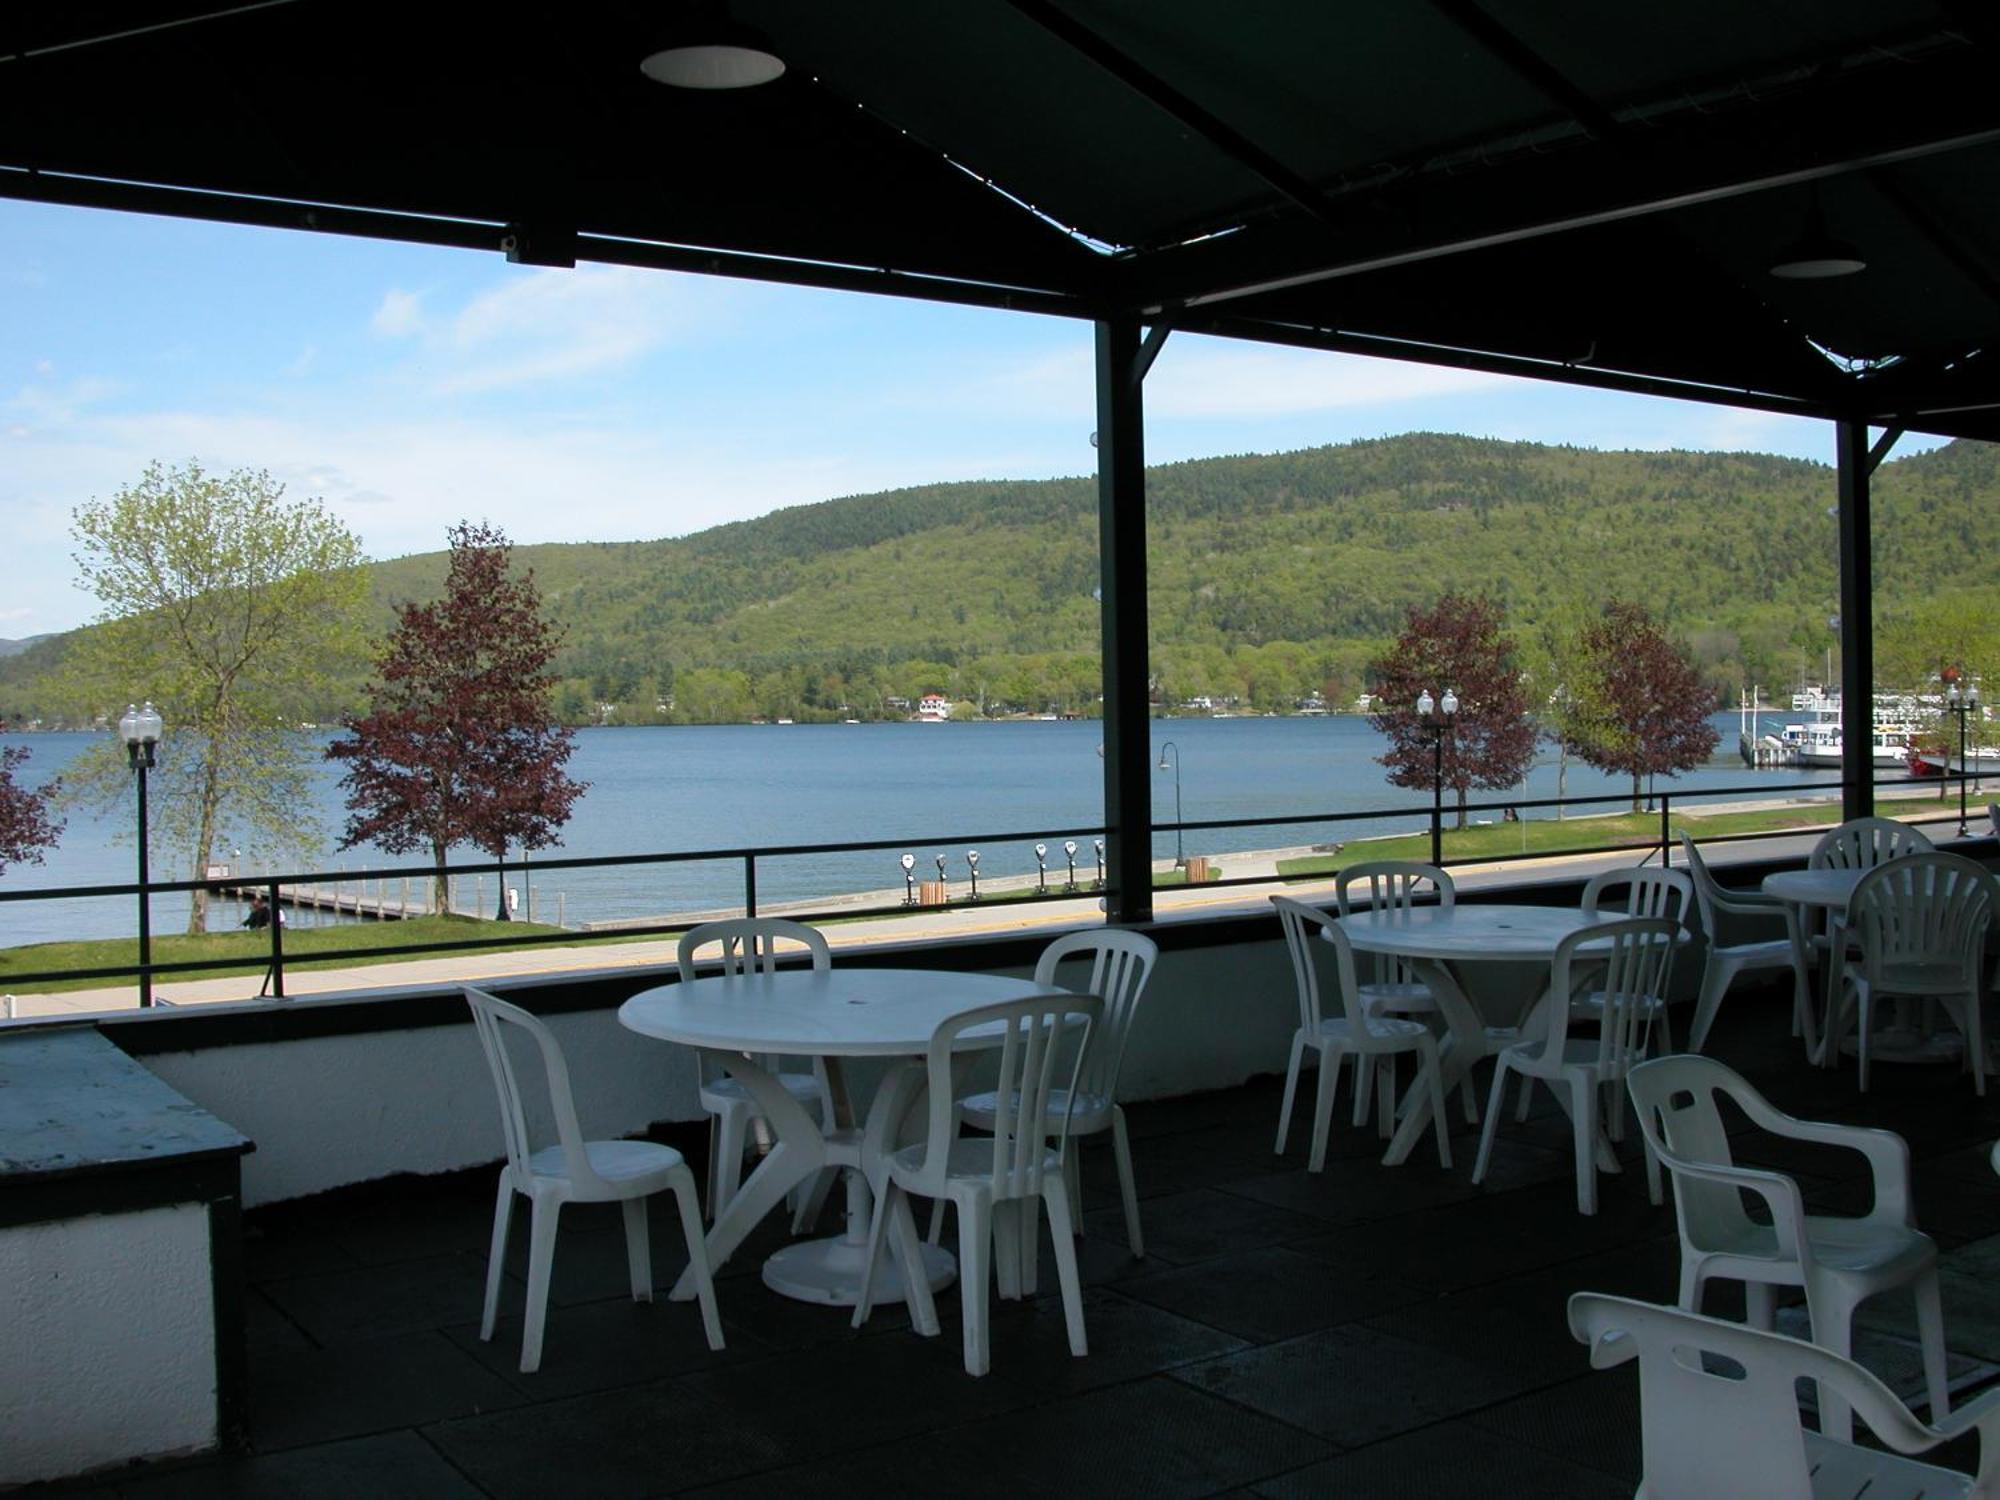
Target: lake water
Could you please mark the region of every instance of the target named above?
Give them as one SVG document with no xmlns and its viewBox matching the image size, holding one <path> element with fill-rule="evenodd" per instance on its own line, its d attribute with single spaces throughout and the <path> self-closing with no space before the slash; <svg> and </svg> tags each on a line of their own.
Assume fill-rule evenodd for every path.
<svg viewBox="0 0 2000 1500">
<path fill-rule="evenodd" d="M 570 771 L 590 784 L 565 831 L 564 845 L 536 859 L 889 839 L 906 840 L 921 879 L 945 852 L 954 884 L 963 887 L 967 838 L 979 838 L 981 878 L 1033 873 L 1036 837 L 1051 845 L 1051 868 L 1060 879 L 1064 838 L 1077 838 L 1081 878 L 1095 874 L 1087 830 L 1101 823 L 1101 725 L 1093 721 L 991 723 L 727 726 L 597 729 L 579 733 Z M 1329 841 L 1427 827 L 1429 797 L 1389 786 L 1377 761 L 1384 740 L 1364 718 L 1162 719 L 1153 723 L 1153 763 L 1171 740 L 1180 759 L 1184 818 L 1297 817 L 1371 808 L 1404 809 L 1396 815 L 1349 823 L 1289 823 L 1268 828 L 1189 832 L 1189 854 Z M 741 903 L 741 860 L 594 870 L 531 870 L 528 885 L 538 919 L 578 921 L 641 917 Z M 135 874 L 130 803 L 114 817 L 71 810 L 63 840 L 41 866 L 15 866 L 0 878 L 1 890 L 129 882 Z M 899 850 L 759 860 L 760 904 L 902 886 Z M 132 899 L 125 897 L 0 904 L 0 945 L 133 932 Z M 1710 766 L 1671 781 L 1675 793 L 1727 786 L 1771 787 L 1834 779 L 1834 772 L 1748 771 L 1736 756 L 1737 716 L 1716 715 L 1722 751 Z M 92 742 L 91 735 L 0 736 L 33 752 L 20 779 L 37 787 Z M 413 868 L 419 861 L 366 849 L 334 853 L 330 840 L 314 869 Z M 335 769 L 327 766 L 315 787 L 316 808 L 330 836 L 343 820 Z M 1626 790 L 1619 782 L 1572 762 L 1567 789 L 1572 797 Z M 1551 754 L 1531 772 L 1524 798 L 1554 797 L 1557 769 Z M 1172 770 L 1154 774 L 1155 817 L 1175 818 Z M 186 903 L 160 896 L 153 912 L 157 930 L 179 930 Z M 255 848 L 237 846 L 244 869 L 268 872 L 272 864 Z M 469 908 L 476 891 L 469 872 L 456 899 Z M 494 905 L 492 865 L 486 861 L 482 899 Z M 994 844 L 986 834 L 1028 831 L 1029 838 Z M 1155 856 L 1172 857 L 1175 838 L 1156 837 Z"/>
</svg>

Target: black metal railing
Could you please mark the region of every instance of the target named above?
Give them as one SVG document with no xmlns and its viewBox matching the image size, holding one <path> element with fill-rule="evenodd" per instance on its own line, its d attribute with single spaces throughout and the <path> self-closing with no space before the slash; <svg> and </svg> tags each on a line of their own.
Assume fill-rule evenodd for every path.
<svg viewBox="0 0 2000 1500">
<path fill-rule="evenodd" d="M 356 871 L 322 871 L 0 891 L 0 906 L 29 901 L 155 896 L 199 892 L 237 900 L 250 891 L 262 894 L 270 911 L 263 992 L 284 999 L 287 961 L 283 913 L 303 889 L 336 884 L 352 881 L 377 881 L 377 915 L 387 915 L 386 882 L 433 881 L 447 873 L 460 877 L 492 870 L 504 881 L 509 865 L 499 860 L 488 866 L 403 866 Z M 1078 838 L 1096 841 L 1109 830 L 1092 826 L 970 834 L 945 840 L 901 838 L 837 843 L 794 844 L 534 860 L 535 873 L 740 861 L 743 914 L 757 915 L 759 862 L 952 845 L 999 846 Z M 1409 818 L 1419 820 L 1411 832 L 1427 831 L 1437 848 L 1444 818 L 1483 813 L 1513 814 L 1632 802 L 1631 792 L 1555 798 L 1499 798 L 1446 808 L 1430 805 L 1157 823 L 1154 836 L 1257 828 L 1344 825 Z M 402 944 L 369 944 L 296 955 L 292 967 L 433 954 L 616 942 L 681 933 L 701 918 L 680 916 L 584 931 L 518 933 Z M 1649 793 L 1658 813 L 1657 837 L 1536 848 L 1527 852 L 1537 859 L 1587 856 L 1613 850 L 1640 851 L 1671 863 L 1673 809 L 1733 797 L 1771 798 L 1842 792 L 1842 782 L 1759 784 Z M 137 977 L 143 995 L 158 976 L 246 970 L 246 955 L 155 961 L 143 939 L 137 963 L 47 969 L 0 976 L 6 987 Z M 993 901 L 976 893 L 926 906 L 906 897 L 876 904 L 813 907 L 808 903 L 787 904 L 785 915 L 799 921 L 857 920 L 968 908 Z M 1007 886 L 1005 897 L 1058 901 L 1115 898 L 1120 892 L 1104 878 L 1104 865 L 1094 849 L 1090 878 L 1080 880 L 1071 859 L 1060 884 L 1048 881 L 1040 857 L 1037 887 Z M 1467 867 L 1521 859 L 1523 850 L 1445 859 L 1450 866 Z M 1784 836 L 1788 829 L 1705 835 L 1703 843 L 1741 842 Z M 1260 874 L 1205 880 L 1203 890 L 1269 884 L 1274 876 Z M 1935 781 L 1900 777 L 1877 780 L 1875 787 L 1931 787 Z M 1970 773 L 1946 773 L 1955 782 Z"/>
</svg>

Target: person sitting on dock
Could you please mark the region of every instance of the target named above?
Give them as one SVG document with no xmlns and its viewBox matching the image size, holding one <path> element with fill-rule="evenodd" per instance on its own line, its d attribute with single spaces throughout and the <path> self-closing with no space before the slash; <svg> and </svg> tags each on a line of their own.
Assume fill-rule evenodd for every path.
<svg viewBox="0 0 2000 1500">
<path fill-rule="evenodd" d="M 272 920 L 272 912 L 265 896 L 261 892 L 252 896 L 248 911 L 241 925 L 246 928 L 256 930 L 269 926 Z"/>
</svg>

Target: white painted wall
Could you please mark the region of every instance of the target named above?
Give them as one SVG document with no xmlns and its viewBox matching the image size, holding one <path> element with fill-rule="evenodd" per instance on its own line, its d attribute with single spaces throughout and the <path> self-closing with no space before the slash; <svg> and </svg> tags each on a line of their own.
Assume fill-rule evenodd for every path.
<svg viewBox="0 0 2000 1500">
<path fill-rule="evenodd" d="M 215 1339 L 207 1208 L 189 1204 L 129 1213 L 108 1214 L 0 1230 L 0 1486 L 71 1476 L 141 1457 L 160 1457 L 212 1448 L 218 1439 Z"/>
<path fill-rule="evenodd" d="M 151 1055 L 144 1063 L 173 1088 L 253 1139 L 258 1149 L 243 1161 L 245 1206 L 295 1198 L 401 1173 L 432 1174 L 496 1161 L 504 1151 L 493 1088 L 469 1018 L 460 1025 Z M 1276 940 L 1163 955 L 1129 1046 L 1121 1094 L 1128 1099 L 1159 1098 L 1227 1087 L 1283 1067 L 1296 1012 L 1289 967 Z M 586 1134 L 636 1134 L 656 1122 L 701 1119 L 690 1052 L 624 1031 L 610 1009 L 548 1018 L 568 1054 Z M 993 971 L 1027 978 L 1028 969 Z"/>
</svg>

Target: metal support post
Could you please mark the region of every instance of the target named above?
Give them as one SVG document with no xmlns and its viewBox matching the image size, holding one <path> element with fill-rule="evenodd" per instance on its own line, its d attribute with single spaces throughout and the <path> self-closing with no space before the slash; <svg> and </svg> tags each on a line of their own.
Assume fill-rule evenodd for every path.
<svg viewBox="0 0 2000 1500">
<path fill-rule="evenodd" d="M 1874 687 L 1870 502 L 1872 473 L 1901 434 L 1891 428 L 1871 450 L 1866 420 L 1844 417 L 1837 422 L 1839 580 L 1840 584 L 1839 636 L 1841 647 L 1843 817 L 1850 819 L 1874 814 L 1873 712 Z"/>
<path fill-rule="evenodd" d="M 1151 858 L 1152 834 L 1146 524 L 1142 379 L 1151 355 L 1142 348 L 1137 319 L 1123 315 L 1096 324 L 1096 367 L 1102 665 L 1104 692 L 1104 808 L 1108 830 L 1110 890 L 1106 917 L 1115 923 L 1142 923 L 1152 919 Z"/>
</svg>

